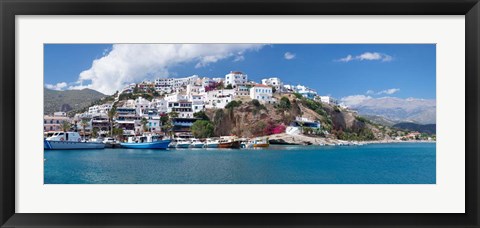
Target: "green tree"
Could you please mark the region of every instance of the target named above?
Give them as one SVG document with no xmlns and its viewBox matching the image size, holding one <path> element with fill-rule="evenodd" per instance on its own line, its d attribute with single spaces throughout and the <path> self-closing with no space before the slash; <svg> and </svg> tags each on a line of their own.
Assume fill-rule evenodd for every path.
<svg viewBox="0 0 480 228">
<path fill-rule="evenodd" d="M 64 121 L 60 124 L 62 125 L 60 126 L 63 132 L 66 132 L 70 130 L 71 126 L 71 125 L 68 121 Z"/>
<path fill-rule="evenodd" d="M 224 88 L 227 89 L 233 89 L 232 85 L 230 84 L 229 84 Z"/>
<path fill-rule="evenodd" d="M 110 136 L 114 137 L 113 136 L 113 120 L 116 116 L 117 114 L 116 109 L 117 108 L 113 105 L 111 109 L 109 110 L 107 114 L 108 114 L 109 121 L 110 125 Z"/>
<path fill-rule="evenodd" d="M 192 115 L 196 118 L 198 118 L 202 120 L 209 120 L 207 121 L 211 120 L 209 118 L 204 111 L 200 111 L 195 113 Z"/>
<path fill-rule="evenodd" d="M 93 128 L 92 131 L 92 136 L 93 138 L 97 138 L 98 134 L 98 130 L 100 129 L 97 128 Z"/>
<path fill-rule="evenodd" d="M 113 135 L 116 136 L 117 140 L 121 138 L 119 137 L 122 137 L 123 135 L 123 129 L 121 128 L 114 128 L 112 131 Z"/>
<path fill-rule="evenodd" d="M 202 138 L 207 138 L 212 136 L 214 132 L 214 126 L 210 121 L 204 120 L 198 120 L 194 122 L 191 128 L 192 134 L 195 136 L 193 137 Z"/>
<path fill-rule="evenodd" d="M 86 131 L 85 133 L 85 128 L 89 126 L 89 120 L 85 118 L 83 118 L 80 123 L 81 126 L 83 131 L 83 140 L 85 140 L 85 135 Z"/>
<path fill-rule="evenodd" d="M 140 122 L 142 126 L 144 132 L 147 132 L 148 130 L 147 123 L 148 125 L 148 120 L 146 118 L 142 118 Z"/>
</svg>

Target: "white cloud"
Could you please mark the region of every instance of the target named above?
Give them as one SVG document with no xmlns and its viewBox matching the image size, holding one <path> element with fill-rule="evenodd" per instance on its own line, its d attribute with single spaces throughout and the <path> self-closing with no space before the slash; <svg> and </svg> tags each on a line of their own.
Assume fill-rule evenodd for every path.
<svg viewBox="0 0 480 228">
<path fill-rule="evenodd" d="M 353 60 L 355 59 L 351 56 L 353 55 L 349 55 L 345 57 L 338 60 L 338 61 L 343 62 L 348 62 Z"/>
<path fill-rule="evenodd" d="M 396 88 L 391 88 L 393 89 L 389 89 L 381 91 L 376 94 L 380 94 L 378 95 L 382 94 L 386 94 L 390 95 L 396 93 L 400 91 L 400 89 Z"/>
<path fill-rule="evenodd" d="M 291 60 L 295 58 L 297 56 L 293 53 L 287 52 L 284 54 L 284 58 L 287 60 Z"/>
<path fill-rule="evenodd" d="M 337 61 L 340 62 L 349 62 L 354 60 L 361 61 L 367 60 L 368 61 L 377 61 L 388 62 L 393 60 L 393 57 L 389 55 L 377 52 L 366 52 L 356 56 L 348 55 L 346 57 L 338 59 Z"/>
<path fill-rule="evenodd" d="M 238 57 L 237 55 L 233 61 L 236 62 L 244 61 L 245 59 L 246 58 L 242 55 L 238 55 Z"/>
<path fill-rule="evenodd" d="M 53 84 L 45 84 L 45 87 L 49 89 L 56 90 L 62 90 L 66 88 L 67 87 L 67 83 L 65 82 L 59 82 L 61 83 Z"/>
<path fill-rule="evenodd" d="M 372 99 L 372 97 L 371 96 L 359 95 L 353 95 L 349 96 L 341 98 L 341 102 L 348 106 L 351 106 L 359 104 L 366 100 Z"/>
<path fill-rule="evenodd" d="M 367 90 L 366 94 L 371 94 L 369 95 L 374 94 L 376 93 L 372 90 Z"/>
<path fill-rule="evenodd" d="M 183 63 L 196 62 L 195 68 L 200 68 L 227 58 L 235 58 L 234 60 L 240 61 L 243 57 L 244 51 L 253 51 L 261 49 L 264 45 L 254 44 L 115 44 L 109 52 L 104 56 L 93 61 L 91 68 L 80 73 L 78 80 L 74 85 L 69 87 L 73 89 L 90 88 L 106 94 L 113 94 L 116 90 L 120 90 L 128 84 L 146 79 L 152 80 L 156 78 L 170 76 L 169 68 Z"/>
</svg>

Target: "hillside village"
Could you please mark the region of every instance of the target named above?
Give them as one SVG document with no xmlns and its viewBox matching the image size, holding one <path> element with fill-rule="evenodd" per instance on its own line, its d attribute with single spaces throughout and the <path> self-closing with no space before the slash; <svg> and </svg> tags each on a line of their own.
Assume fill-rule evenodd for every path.
<svg viewBox="0 0 480 228">
<path fill-rule="evenodd" d="M 359 116 L 353 111 L 330 96 L 319 96 L 315 90 L 303 85 L 294 85 L 284 84 L 280 78 L 275 77 L 262 79 L 260 83 L 248 79 L 248 75 L 241 72 L 233 71 L 220 78 L 211 78 L 194 75 L 182 78 L 160 78 L 153 81 L 146 81 L 131 84 L 111 96 L 103 98 L 81 112 L 68 117 L 66 112 L 58 112 L 44 116 L 44 132 L 47 134 L 54 131 L 69 130 L 80 131 L 85 137 L 114 136 L 119 139 L 148 132 L 179 137 L 192 137 L 203 138 L 226 135 L 236 135 L 240 137 L 257 137 L 269 135 L 307 136 L 311 137 L 361 141 L 368 140 L 434 140 L 434 136 L 394 129 L 373 123 Z M 286 142 L 285 138 L 278 138 L 278 142 Z"/>
</svg>

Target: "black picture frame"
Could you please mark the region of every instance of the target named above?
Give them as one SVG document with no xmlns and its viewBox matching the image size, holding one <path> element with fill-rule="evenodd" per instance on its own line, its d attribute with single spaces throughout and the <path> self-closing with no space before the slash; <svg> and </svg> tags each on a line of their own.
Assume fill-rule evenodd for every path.
<svg viewBox="0 0 480 228">
<path fill-rule="evenodd" d="M 480 0 L 296 0 L 230 0 L 144 0 L 140 1 L 130 0 L 70 0 L 66 1 L 52 0 L 0 0 L 1 28 L 1 49 L 0 106 L 0 224 L 4 227 L 165 227 L 221 226 L 282 227 L 314 226 L 325 227 L 377 226 L 382 227 L 434 227 L 438 226 L 459 227 L 479 227 L 479 142 L 478 133 L 480 128 L 478 118 L 480 90 L 479 82 L 480 48 L 479 42 L 480 30 Z M 454 214 L 238 214 L 33 214 L 15 213 L 15 88 L 19 86 L 15 84 L 15 15 L 465 15 L 466 25 L 465 29 L 466 33 L 466 138 L 466 190 L 465 195 L 466 213 Z"/>
</svg>

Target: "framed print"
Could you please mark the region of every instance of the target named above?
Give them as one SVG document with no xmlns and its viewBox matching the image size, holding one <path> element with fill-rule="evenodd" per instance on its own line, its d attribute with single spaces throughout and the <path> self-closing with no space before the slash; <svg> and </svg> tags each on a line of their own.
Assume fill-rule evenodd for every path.
<svg viewBox="0 0 480 228">
<path fill-rule="evenodd" d="M 178 226 L 426 226 L 478 227 L 478 127 L 479 1 L 347 1 L 285 2 L 150 1 L 138 3 L 131 1 L 39 1 L 2 1 L 1 127 L 1 227 Z"/>
</svg>

